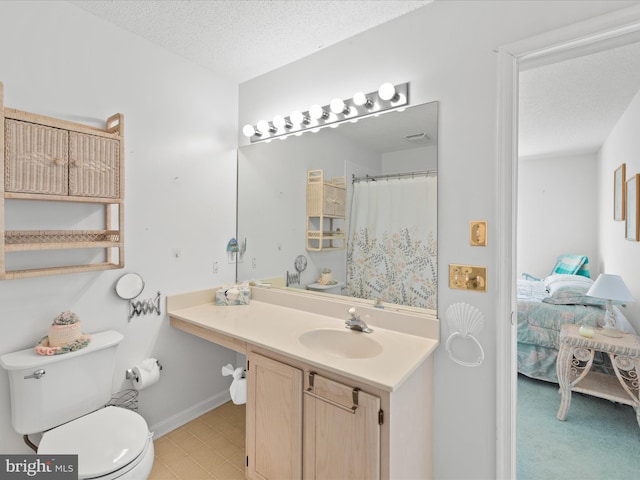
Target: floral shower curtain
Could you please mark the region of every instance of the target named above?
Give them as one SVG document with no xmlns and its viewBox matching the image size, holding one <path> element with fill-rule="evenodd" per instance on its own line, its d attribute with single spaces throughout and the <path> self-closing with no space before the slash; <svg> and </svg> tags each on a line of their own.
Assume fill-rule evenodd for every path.
<svg viewBox="0 0 640 480">
<path fill-rule="evenodd" d="M 351 206 L 349 239 L 347 253 L 347 285 L 348 295 L 360 298 L 377 299 L 390 303 L 436 309 L 437 279 L 437 177 L 433 175 L 395 178 L 356 182 Z"/>
</svg>

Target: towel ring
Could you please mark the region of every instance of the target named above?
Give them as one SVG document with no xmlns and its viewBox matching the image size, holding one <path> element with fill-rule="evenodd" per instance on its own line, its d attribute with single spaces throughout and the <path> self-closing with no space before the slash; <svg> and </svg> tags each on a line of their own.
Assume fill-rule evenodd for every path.
<svg viewBox="0 0 640 480">
<path fill-rule="evenodd" d="M 478 366 L 482 364 L 485 358 L 485 354 L 482 346 L 476 337 L 471 334 L 463 334 L 457 331 L 451 334 L 448 338 L 446 342 L 446 349 L 451 359 L 458 364 L 463 366 L 472 367 Z M 454 356 L 450 348 L 451 341 L 458 336 L 461 336 L 465 338 L 469 338 L 475 342 L 478 347 L 480 352 L 480 356 L 476 362 L 466 362 L 459 359 Z"/>
</svg>

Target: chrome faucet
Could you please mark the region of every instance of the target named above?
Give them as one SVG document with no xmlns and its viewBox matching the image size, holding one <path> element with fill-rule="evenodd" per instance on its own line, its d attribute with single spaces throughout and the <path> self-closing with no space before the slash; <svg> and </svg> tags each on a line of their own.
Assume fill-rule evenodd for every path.
<svg viewBox="0 0 640 480">
<path fill-rule="evenodd" d="M 347 312 L 351 315 L 351 319 L 345 321 L 346 328 L 353 330 L 360 331 L 365 333 L 369 333 L 373 332 L 373 329 L 369 328 L 365 322 L 361 319 L 357 312 L 355 307 L 351 307 Z"/>
</svg>

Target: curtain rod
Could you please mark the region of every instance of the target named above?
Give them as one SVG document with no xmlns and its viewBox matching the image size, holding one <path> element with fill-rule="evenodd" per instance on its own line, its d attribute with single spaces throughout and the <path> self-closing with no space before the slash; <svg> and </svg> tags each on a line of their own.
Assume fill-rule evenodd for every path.
<svg viewBox="0 0 640 480">
<path fill-rule="evenodd" d="M 356 177 L 355 174 L 352 174 L 352 183 L 363 181 L 375 181 L 379 179 L 385 179 L 406 177 L 425 176 L 437 175 L 437 170 L 428 170 L 426 171 L 421 171 L 402 173 L 371 176 L 367 174 L 366 176 L 362 177 Z"/>
</svg>

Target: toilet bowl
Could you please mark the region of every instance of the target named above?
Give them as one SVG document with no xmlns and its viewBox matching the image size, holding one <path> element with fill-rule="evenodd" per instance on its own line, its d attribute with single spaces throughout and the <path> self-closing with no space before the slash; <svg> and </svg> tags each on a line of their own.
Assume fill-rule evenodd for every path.
<svg viewBox="0 0 640 480">
<path fill-rule="evenodd" d="M 91 335 L 91 342 L 85 348 L 59 355 L 45 356 L 38 355 L 32 348 L 0 356 L 0 365 L 9 372 L 11 404 L 11 421 L 15 431 L 25 436 L 43 432 L 36 453 L 43 455 L 78 454 L 78 478 L 107 480 L 116 479 L 145 480 L 151 471 L 154 458 L 154 448 L 151 434 L 143 417 L 134 411 L 115 406 L 104 406 L 110 401 L 116 347 L 124 337 L 119 332 L 109 331 Z"/>
<path fill-rule="evenodd" d="M 120 407 L 109 406 L 43 433 L 37 453 L 42 455 L 71 454 L 78 454 L 78 479 L 142 479 L 147 478 L 152 468 L 154 456 L 154 448 L 151 435 L 143 418 L 134 412 Z"/>
</svg>

